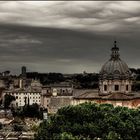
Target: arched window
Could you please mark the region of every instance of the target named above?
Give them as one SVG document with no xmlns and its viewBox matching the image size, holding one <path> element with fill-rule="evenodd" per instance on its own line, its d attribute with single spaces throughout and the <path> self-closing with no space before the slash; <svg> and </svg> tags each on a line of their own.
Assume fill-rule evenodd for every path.
<svg viewBox="0 0 140 140">
<path fill-rule="evenodd" d="M 120 74 L 121 73 L 117 70 L 115 70 L 114 73 L 114 74 L 118 75 L 116 74 Z"/>
</svg>

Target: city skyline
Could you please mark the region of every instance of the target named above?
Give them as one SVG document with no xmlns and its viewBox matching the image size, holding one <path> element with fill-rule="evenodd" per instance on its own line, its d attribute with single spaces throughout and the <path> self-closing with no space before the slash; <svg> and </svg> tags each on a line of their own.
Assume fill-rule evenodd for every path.
<svg viewBox="0 0 140 140">
<path fill-rule="evenodd" d="M 120 49 L 121 58 L 127 63 L 129 67 L 140 68 L 139 57 L 140 50 L 139 45 L 140 45 L 139 38 L 140 33 L 139 29 L 140 25 L 140 15 L 139 17 L 140 2 L 138 1 L 89 1 L 50 1 L 1 1 L 0 5 L 0 70 L 1 72 L 5 70 L 10 69 L 12 73 L 20 73 L 20 67 L 24 65 L 28 67 L 28 71 L 47 72 L 76 73 L 80 73 L 84 71 L 91 72 L 99 72 L 103 63 L 110 58 L 111 51 L 110 50 L 113 46 L 113 41 L 117 40 L 117 44 Z"/>
</svg>

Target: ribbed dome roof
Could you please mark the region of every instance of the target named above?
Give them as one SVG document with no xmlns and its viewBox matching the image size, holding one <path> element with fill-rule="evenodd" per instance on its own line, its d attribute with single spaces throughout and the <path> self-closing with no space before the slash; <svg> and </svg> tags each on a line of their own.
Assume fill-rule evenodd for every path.
<svg viewBox="0 0 140 140">
<path fill-rule="evenodd" d="M 116 40 L 114 43 L 114 47 L 112 48 L 112 52 L 111 57 L 103 66 L 100 72 L 100 79 L 127 79 L 131 78 L 131 73 L 126 63 L 119 58 L 119 52 L 118 54 L 119 49 L 120 48 L 116 47 Z"/>
</svg>

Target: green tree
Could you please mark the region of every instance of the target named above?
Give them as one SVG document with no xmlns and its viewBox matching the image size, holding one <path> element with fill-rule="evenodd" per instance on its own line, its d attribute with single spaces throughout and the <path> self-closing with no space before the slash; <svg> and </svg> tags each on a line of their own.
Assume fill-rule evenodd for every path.
<svg viewBox="0 0 140 140">
<path fill-rule="evenodd" d="M 99 105 L 99 104 L 84 103 L 76 106 L 69 106 L 61 108 L 58 112 L 50 117 L 49 121 L 42 122 L 38 129 L 37 136 L 36 134 L 36 139 L 44 140 L 51 139 L 67 139 L 72 138 L 70 139 L 75 139 L 77 138 L 82 140 L 85 139 L 94 140 L 92 139 L 111 140 L 123 140 L 127 139 L 132 140 L 139 140 L 140 136 L 139 131 L 140 133 L 140 109 L 129 109 L 125 107 L 113 107 L 113 105 L 107 104 L 103 104 Z"/>
<path fill-rule="evenodd" d="M 43 112 L 42 108 L 40 108 L 38 104 L 34 103 L 36 104 L 29 105 L 25 105 L 23 108 L 19 108 L 15 109 L 13 108 L 11 109 L 14 117 L 18 116 L 18 117 L 22 118 L 26 117 L 33 118 L 37 118 L 42 119 L 43 118 L 43 114 L 42 116 Z"/>
<path fill-rule="evenodd" d="M 70 133 L 64 132 L 59 135 L 55 137 L 55 139 L 64 140 L 80 140 L 80 139 L 84 140 L 84 137 L 80 137 L 74 136 Z M 87 138 L 86 140 L 88 140 Z"/>
<path fill-rule="evenodd" d="M 4 101 L 3 105 L 4 103 L 4 108 L 7 109 L 8 109 L 12 101 L 15 101 L 15 97 L 11 95 L 7 94 L 6 93 L 4 97 Z"/>
<path fill-rule="evenodd" d="M 109 140 L 120 140 L 120 135 L 115 132 L 112 131 L 111 130 L 108 134 L 106 139 Z"/>
</svg>

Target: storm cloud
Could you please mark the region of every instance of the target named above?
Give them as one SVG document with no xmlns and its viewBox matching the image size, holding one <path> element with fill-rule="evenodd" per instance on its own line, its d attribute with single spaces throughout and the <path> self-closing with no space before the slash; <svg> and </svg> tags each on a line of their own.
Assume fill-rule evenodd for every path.
<svg viewBox="0 0 140 140">
<path fill-rule="evenodd" d="M 140 57 L 140 43 L 139 39 L 140 33 L 140 2 L 138 1 L 74 1 L 68 1 L 70 2 L 62 1 L 61 2 L 55 1 L 5 1 L 1 1 L 0 4 L 0 71 L 9 69 L 15 73 L 19 72 L 19 68 L 23 65 L 27 66 L 29 71 L 48 72 L 52 72 L 73 73 L 86 71 L 89 72 L 98 72 L 103 64 L 110 58 L 110 50 L 113 45 L 115 38 L 118 42 L 118 46 L 120 49 L 121 58 L 128 63 L 129 67 L 139 67 L 140 65 L 139 61 Z"/>
</svg>

